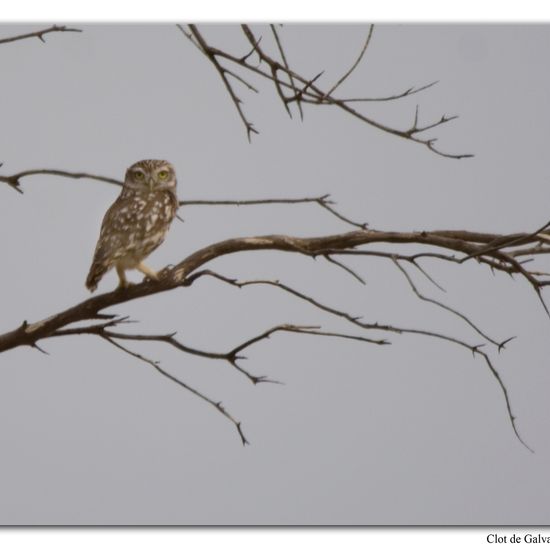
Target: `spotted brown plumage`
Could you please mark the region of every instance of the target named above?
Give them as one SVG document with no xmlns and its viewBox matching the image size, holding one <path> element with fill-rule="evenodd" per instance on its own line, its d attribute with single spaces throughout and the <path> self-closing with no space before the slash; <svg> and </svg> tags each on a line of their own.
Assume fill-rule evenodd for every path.
<svg viewBox="0 0 550 550">
<path fill-rule="evenodd" d="M 143 263 L 143 260 L 163 242 L 172 221 L 176 214 L 178 207 L 176 188 L 177 183 L 174 168 L 169 162 L 161 160 L 143 160 L 134 164 L 127 170 L 123 188 L 119 196 L 107 211 L 103 220 L 92 263 L 86 281 L 86 287 L 91 291 L 95 290 L 99 282 L 108 270 L 114 267 L 117 271 L 119 278 L 119 288 L 129 286 L 125 275 L 125 270 L 137 269 L 150 278 L 157 279 L 157 274 Z"/>
</svg>

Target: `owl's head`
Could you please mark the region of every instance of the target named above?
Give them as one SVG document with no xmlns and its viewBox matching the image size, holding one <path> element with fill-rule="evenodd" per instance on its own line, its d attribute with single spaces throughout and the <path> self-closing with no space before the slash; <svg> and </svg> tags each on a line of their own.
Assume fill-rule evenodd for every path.
<svg viewBox="0 0 550 550">
<path fill-rule="evenodd" d="M 149 192 L 161 190 L 168 190 L 175 193 L 177 182 L 174 168 L 170 163 L 164 160 L 159 160 L 154 159 L 150 160 L 142 160 L 135 163 L 127 169 L 124 185 L 125 188 L 129 188 L 136 191 L 145 191 Z"/>
</svg>

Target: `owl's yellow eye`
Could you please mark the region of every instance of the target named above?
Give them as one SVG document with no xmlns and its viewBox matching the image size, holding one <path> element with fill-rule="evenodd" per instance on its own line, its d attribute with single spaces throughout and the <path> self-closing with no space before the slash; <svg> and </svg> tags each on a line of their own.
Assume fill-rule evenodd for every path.
<svg viewBox="0 0 550 550">
<path fill-rule="evenodd" d="M 170 173 L 166 170 L 160 170 L 157 175 L 160 180 L 165 180 L 168 178 L 169 174 Z"/>
<path fill-rule="evenodd" d="M 140 171 L 135 171 L 133 174 L 134 179 L 137 181 L 143 181 L 145 177 L 144 173 Z"/>
</svg>

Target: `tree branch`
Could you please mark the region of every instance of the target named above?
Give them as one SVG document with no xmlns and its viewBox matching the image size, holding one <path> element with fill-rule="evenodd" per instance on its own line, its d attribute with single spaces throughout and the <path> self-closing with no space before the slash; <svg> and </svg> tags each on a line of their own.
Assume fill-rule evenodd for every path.
<svg viewBox="0 0 550 550">
<path fill-rule="evenodd" d="M 15 330 L 0 336 L 0 352 L 21 345 L 28 345 L 50 335 L 57 330 L 71 323 L 85 320 L 96 319 L 105 308 L 139 298 L 167 291 L 180 286 L 188 286 L 188 277 L 191 281 L 193 273 L 207 263 L 219 257 L 240 252 L 259 250 L 275 250 L 301 254 L 313 257 L 327 254 L 380 255 L 384 253 L 356 248 L 360 246 L 376 243 L 401 244 L 413 244 L 430 247 L 437 247 L 469 255 L 478 249 L 478 240 L 489 242 L 495 238 L 495 234 L 483 234 L 464 231 L 440 231 L 394 232 L 370 230 L 360 230 L 320 237 L 304 238 L 281 235 L 270 235 L 229 239 L 210 245 L 195 252 L 174 266 L 163 270 L 160 281 L 147 281 L 124 290 L 117 290 L 92 297 L 77 305 L 44 320 L 30 324 L 25 323 Z M 528 271 L 523 268 L 509 255 L 504 255 L 499 251 L 489 251 L 488 258 L 494 260 L 490 267 L 507 273 L 516 274 L 528 279 L 531 284 L 542 284 Z M 422 255 L 453 262 L 452 256 L 426 252 L 408 257 L 414 260 Z M 390 255 L 399 259 L 406 256 Z M 526 238 L 531 234 L 526 233 L 522 235 Z M 479 257 L 478 262 L 485 258 Z M 510 239 L 512 235 L 505 238 Z"/>
<path fill-rule="evenodd" d="M 293 77 L 290 73 L 290 68 L 278 33 L 276 29 L 275 25 L 271 24 L 270 27 L 274 36 L 275 40 L 289 79 L 290 85 L 293 91 L 296 96 L 298 95 L 298 89 L 296 86 L 295 81 Z M 298 98 L 297 105 L 301 120 L 303 120 L 303 111 L 301 102 Z M 291 112 L 288 107 L 288 103 L 283 96 L 283 100 L 288 113 L 292 117 Z M 281 96 L 283 95 L 282 90 L 279 89 Z"/>
<path fill-rule="evenodd" d="M 423 247 L 438 247 L 469 256 L 483 248 L 484 254 L 476 257 L 479 262 L 487 261 L 492 269 L 511 274 L 516 273 L 530 282 L 542 300 L 541 291 L 546 282 L 538 278 L 537 272 L 525 270 L 511 255 L 495 248 L 494 243 L 498 238 L 509 250 L 511 242 L 521 247 L 540 242 L 538 233 L 500 235 L 461 231 L 388 232 L 372 230 L 359 230 L 324 237 L 304 238 L 281 235 L 271 235 L 230 239 L 213 244 L 197 251 L 175 265 L 163 270 L 158 281 L 148 280 L 124 290 L 116 290 L 90 298 L 76 305 L 40 321 L 32 323 L 24 322 L 17 328 L 0 336 L 0 352 L 20 346 L 37 347 L 37 342 L 51 337 L 90 332 L 112 340 L 160 340 L 184 352 L 229 361 L 237 369 L 255 383 L 268 380 L 250 374 L 237 364 L 240 352 L 254 343 L 268 338 L 273 332 L 283 331 L 322 336 L 336 336 L 355 339 L 380 345 L 388 344 L 387 339 L 375 339 L 324 331 L 317 327 L 292 325 L 280 325 L 250 339 L 226 353 L 215 353 L 191 348 L 174 339 L 174 334 L 157 336 L 145 335 L 129 335 L 109 330 L 127 319 L 102 312 L 108 307 L 182 287 L 189 287 L 201 276 L 210 275 L 234 286 L 242 287 L 252 285 L 274 286 L 333 316 L 341 318 L 364 330 L 374 330 L 400 334 L 421 335 L 441 339 L 460 346 L 483 358 L 503 391 L 509 417 L 516 435 L 520 441 L 506 388 L 488 356 L 480 347 L 451 336 L 430 330 L 406 328 L 374 322 L 364 322 L 359 318 L 325 304 L 278 281 L 258 280 L 239 282 L 201 268 L 213 260 L 225 255 L 258 250 L 273 250 L 299 254 L 311 257 L 343 254 L 368 255 L 389 259 L 400 267 L 397 260 L 415 263 L 418 258 L 425 257 L 461 264 L 461 260 L 449 255 L 430 252 L 419 252 L 409 255 L 361 249 L 357 247 L 378 243 L 419 245 Z M 483 337 L 502 349 L 507 341 L 499 343 L 487 336 L 463 314 L 436 301 L 422 297 L 407 274 L 407 279 L 417 297 L 436 304 L 463 319 Z M 72 323 L 101 320 L 94 326 L 71 328 Z"/>
<path fill-rule="evenodd" d="M 495 378 L 503 394 L 508 416 L 517 439 L 530 451 L 534 452 L 521 437 L 517 429 L 507 389 L 487 354 L 480 349 L 482 345 L 472 345 L 460 339 L 430 330 L 406 328 L 385 324 L 361 322 L 361 317 L 354 316 L 344 311 L 327 305 L 278 281 L 262 280 L 238 281 L 224 277 L 212 272 L 204 271 L 202 275 L 210 275 L 231 285 L 241 288 L 252 285 L 272 286 L 292 295 L 331 315 L 341 318 L 363 329 L 368 330 L 384 331 L 399 334 L 421 335 L 447 341 L 469 350 L 474 356 L 478 355 L 483 358 L 491 373 Z M 446 309 L 466 320 L 476 331 L 481 332 L 469 320 L 456 311 L 439 304 Z M 388 344 L 388 340 L 368 340 L 372 343 Z M 497 345 L 500 351 L 511 338 L 510 338 Z"/>
<path fill-rule="evenodd" d="M 21 188 L 21 179 L 32 176 L 39 175 L 51 175 L 64 177 L 74 179 L 89 179 L 103 182 L 119 186 L 122 186 L 122 181 L 112 178 L 88 173 L 82 172 L 76 172 L 53 169 L 34 169 L 30 170 L 25 170 L 12 175 L 0 175 L 0 182 L 4 182 L 23 195 L 23 191 Z"/>
<path fill-rule="evenodd" d="M 371 24 L 369 30 L 366 40 L 362 49 L 358 57 L 354 63 L 346 73 L 332 86 L 326 94 L 328 96 L 332 95 L 333 92 L 350 76 L 357 67 L 362 59 L 370 43 L 374 28 L 374 24 Z"/>
<path fill-rule="evenodd" d="M 193 38 L 195 39 L 194 43 L 199 46 L 201 50 L 210 60 L 218 72 L 233 102 L 246 129 L 248 139 L 250 142 L 252 133 L 258 134 L 259 132 L 255 129 L 253 125 L 246 117 L 241 106 L 242 101 L 236 94 L 227 77 L 228 72 L 218 61 L 216 57 L 209 49 L 205 41 L 195 25 L 189 24 L 190 33 L 186 32 L 181 25 L 176 25 L 186 37 L 191 40 Z M 241 77 L 237 77 L 241 80 Z"/>
<path fill-rule="evenodd" d="M 241 440 L 243 446 L 249 443 L 244 434 L 241 427 L 241 422 L 236 420 L 225 408 L 220 401 L 215 401 L 205 395 L 160 367 L 159 362 L 150 359 L 125 347 L 107 335 L 108 336 L 101 336 L 107 341 L 117 348 L 134 357 L 148 364 L 164 376 L 211 405 L 219 412 L 232 422 L 236 428 Z"/>
<path fill-rule="evenodd" d="M 449 312 L 462 319 L 476 331 L 481 336 L 486 340 L 494 345 L 499 349 L 503 349 L 502 348 L 506 342 L 510 341 L 510 337 L 503 342 L 499 343 L 487 335 L 465 315 L 455 309 L 436 300 L 425 296 L 419 292 L 411 277 L 404 267 L 400 265 L 398 259 L 394 258 L 393 261 L 396 266 L 404 276 L 416 296 L 421 300 L 435 305 Z"/>
<path fill-rule="evenodd" d="M 256 376 L 243 369 L 237 362 L 247 358 L 239 354 L 244 350 L 257 343 L 268 339 L 273 333 L 282 332 L 349 339 L 364 342 L 382 344 L 390 343 L 383 341 L 374 341 L 368 338 L 341 333 L 322 331 L 319 326 L 303 326 L 287 324 L 275 326 L 247 340 L 228 351 L 222 353 L 199 350 L 183 344 L 175 338 L 175 333 L 158 335 L 121 333 L 109 330 L 119 325 L 132 322 L 126 317 L 118 317 L 114 316 L 106 322 L 92 325 L 58 330 L 51 334 L 51 337 L 59 337 L 81 335 L 95 335 L 107 341 L 119 349 L 152 366 L 159 372 L 213 406 L 236 426 L 243 445 L 248 443 L 242 431 L 241 424 L 222 406 L 220 402 L 216 402 L 160 367 L 160 362 L 133 351 L 121 344 L 118 340 L 133 341 L 154 341 L 167 344 L 185 353 L 210 359 L 227 361 L 230 365 L 246 376 L 253 384 L 264 383 L 282 383 L 271 379 L 266 376 Z M 34 347 L 42 351 L 38 346 L 34 343 Z M 224 280 L 228 280 L 221 276 L 217 276 Z"/>
<path fill-rule="evenodd" d="M 58 32 L 82 32 L 82 29 L 70 28 L 64 26 L 52 25 L 54 26 L 45 29 L 33 32 L 15 36 L 6 38 L 0 38 L 0 44 L 10 43 L 13 42 L 30 38 L 37 38 L 45 44 L 44 35 L 49 33 Z"/>
<path fill-rule="evenodd" d="M 314 197 L 292 198 L 274 198 L 243 200 L 182 200 L 178 203 L 180 207 L 197 206 L 245 206 L 305 204 L 309 203 L 316 204 L 340 220 L 348 224 L 358 228 L 366 228 L 369 224 L 355 222 L 343 215 L 334 208 L 335 201 L 331 200 L 329 193 L 323 195 Z M 54 169 L 34 169 L 19 172 L 11 175 L 0 175 L 0 182 L 4 182 L 21 194 L 23 194 L 23 190 L 21 186 L 21 179 L 28 177 L 39 175 L 50 175 L 63 177 L 73 179 L 89 179 L 115 185 L 121 187 L 123 182 L 114 178 L 83 172 L 76 172 Z"/>
<path fill-rule="evenodd" d="M 245 116 L 241 107 L 242 101 L 236 95 L 225 77 L 226 68 L 223 62 L 236 65 L 249 72 L 260 76 L 272 82 L 280 99 L 289 113 L 288 104 L 295 102 L 301 111 L 301 103 L 335 106 L 357 119 L 380 130 L 424 146 L 438 155 L 449 158 L 459 159 L 472 157 L 472 154 L 454 154 L 443 152 L 435 146 L 436 139 L 420 137 L 421 132 L 441 126 L 457 117 L 443 115 L 439 120 L 418 126 L 418 111 L 414 122 L 409 128 L 402 130 L 386 125 L 360 112 L 351 106 L 351 102 L 386 101 L 399 99 L 427 89 L 435 84 L 435 82 L 417 88 L 411 87 L 402 93 L 380 98 L 356 98 L 348 99 L 335 97 L 333 93 L 336 88 L 325 92 L 315 83 L 322 74 L 322 72 L 313 78 L 307 78 L 290 68 L 281 45 L 280 38 L 275 30 L 275 38 L 283 63 L 281 63 L 269 55 L 260 45 L 260 39 L 257 39 L 248 25 L 240 25 L 244 35 L 251 45 L 250 53 L 239 56 L 210 45 L 194 24 L 189 26 L 186 32 L 182 25 L 177 26 L 185 36 L 214 64 L 225 85 L 245 127 L 249 141 L 252 132 L 257 133 L 252 124 Z M 368 46 L 372 32 L 372 26 L 366 43 L 356 63 L 340 80 L 347 78 L 356 67 Z M 258 65 L 253 64 L 248 60 L 253 53 L 260 59 Z M 338 81 L 336 87 L 340 86 Z"/>
</svg>

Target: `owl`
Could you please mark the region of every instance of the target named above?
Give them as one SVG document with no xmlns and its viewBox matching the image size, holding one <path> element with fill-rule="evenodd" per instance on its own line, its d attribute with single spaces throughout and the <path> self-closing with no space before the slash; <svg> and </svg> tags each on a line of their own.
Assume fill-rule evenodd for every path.
<svg viewBox="0 0 550 550">
<path fill-rule="evenodd" d="M 176 192 L 176 175 L 173 167 L 169 162 L 162 160 L 141 160 L 128 168 L 121 193 L 105 214 L 102 224 L 92 263 L 86 281 L 86 287 L 93 292 L 106 272 L 115 267 L 119 278 L 119 288 L 125 288 L 129 285 L 124 270 L 137 269 L 151 279 L 157 280 L 159 276 L 142 261 L 163 242 L 178 208 L 178 202 Z"/>
</svg>

